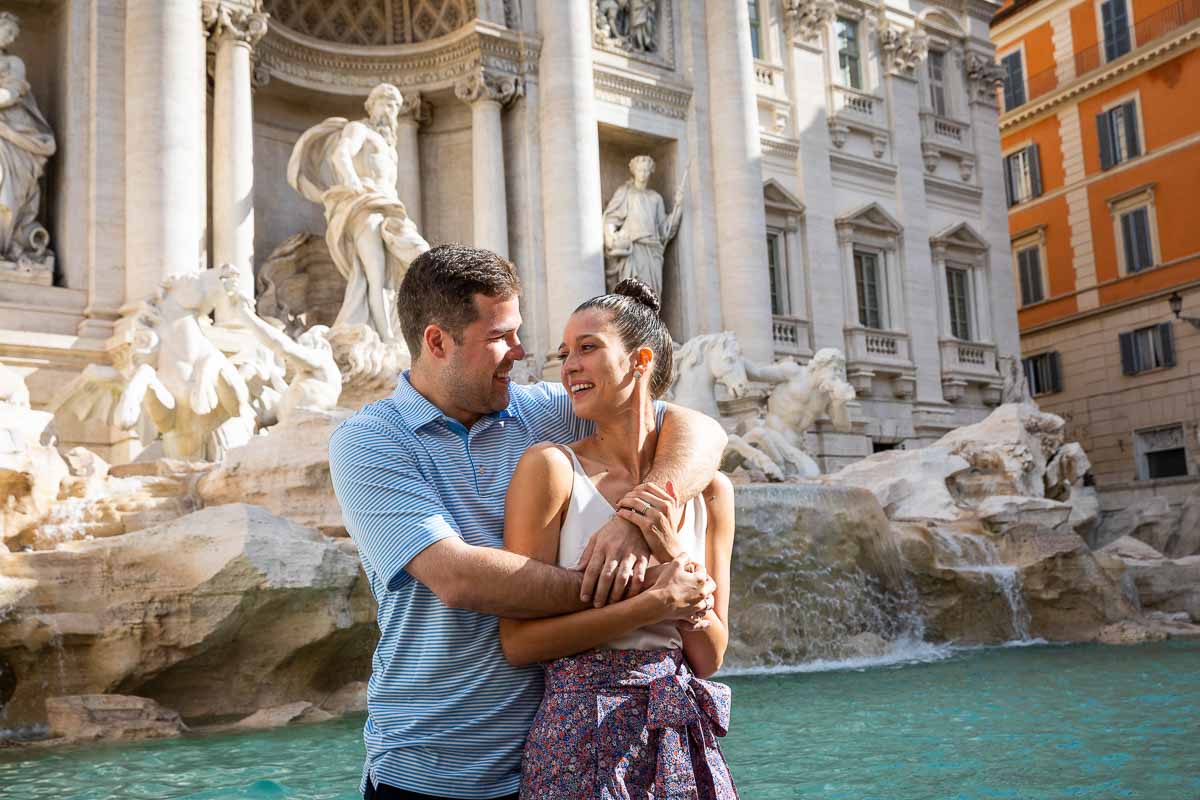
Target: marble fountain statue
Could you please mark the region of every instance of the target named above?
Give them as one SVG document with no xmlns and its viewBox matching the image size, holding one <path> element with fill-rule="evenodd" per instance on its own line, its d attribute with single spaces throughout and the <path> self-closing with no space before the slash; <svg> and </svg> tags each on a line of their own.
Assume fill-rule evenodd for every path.
<svg viewBox="0 0 1200 800">
<path fill-rule="evenodd" d="M 362 708 L 375 638 L 374 605 L 331 489 L 325 444 L 332 429 L 363 403 L 388 393 L 409 356 L 395 335 L 394 292 L 410 260 L 428 247 L 395 194 L 395 117 L 404 99 L 386 88 L 370 93 L 367 121 L 325 120 L 299 139 L 288 173 L 293 187 L 326 210 L 325 241 L 301 234 L 282 244 L 259 272 L 257 302 L 245 296 L 236 270 L 228 266 L 163 282 L 121 325 L 116 364 L 89 368 L 58 395 L 50 411 L 32 410 L 20 377 L 0 366 L 0 484 L 6 489 L 0 536 L 0 728 L 84 737 L 171 735 L 187 720 L 246 717 L 253 722 L 311 720 Z M 885 451 L 825 475 L 808 439 L 814 424 L 845 431 L 857 410 L 841 352 L 821 349 L 806 362 L 752 363 L 730 332 L 704 334 L 679 345 L 671 399 L 721 419 L 730 434 L 724 465 L 738 484 L 730 665 L 747 667 L 884 655 L 925 641 L 995 643 L 1018 639 L 1135 641 L 1193 631 L 1200 614 L 1195 582 L 1174 578 L 1192 567 L 1128 536 L 1094 549 L 1099 504 L 1085 480 L 1089 461 L 1078 445 L 1064 441 L 1062 418 L 1041 412 L 1018 391 L 984 421 L 951 432 L 925 449 Z M 58 447 L 54 422 L 67 416 L 105 419 L 158 440 L 132 463 L 111 465 L 92 452 Z M 678 223 L 679 204 L 656 223 L 662 246 Z M 629 213 L 609 237 L 620 244 Z"/>
</svg>

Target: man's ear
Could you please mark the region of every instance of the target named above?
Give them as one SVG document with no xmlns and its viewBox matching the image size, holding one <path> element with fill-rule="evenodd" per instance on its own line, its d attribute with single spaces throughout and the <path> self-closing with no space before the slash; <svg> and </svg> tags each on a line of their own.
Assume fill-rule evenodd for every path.
<svg viewBox="0 0 1200 800">
<path fill-rule="evenodd" d="M 447 340 L 449 336 L 447 332 L 439 326 L 431 323 L 427 325 L 423 333 L 423 340 L 425 348 L 429 351 L 432 356 L 436 358 L 445 358 L 447 355 Z"/>
</svg>

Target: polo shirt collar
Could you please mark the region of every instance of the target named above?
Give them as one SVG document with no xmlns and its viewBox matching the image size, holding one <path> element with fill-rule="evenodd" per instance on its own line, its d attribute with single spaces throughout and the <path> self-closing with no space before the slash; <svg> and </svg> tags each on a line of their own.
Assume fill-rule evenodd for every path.
<svg viewBox="0 0 1200 800">
<path fill-rule="evenodd" d="M 461 424 L 449 417 L 413 387 L 410 381 L 410 372 L 406 369 L 401 375 L 392 397 L 398 408 L 402 419 L 414 432 L 432 422 L 440 420 Z M 516 405 L 510 392 L 510 405 L 503 410 L 485 415 L 484 419 L 508 419 L 518 417 Z"/>
</svg>

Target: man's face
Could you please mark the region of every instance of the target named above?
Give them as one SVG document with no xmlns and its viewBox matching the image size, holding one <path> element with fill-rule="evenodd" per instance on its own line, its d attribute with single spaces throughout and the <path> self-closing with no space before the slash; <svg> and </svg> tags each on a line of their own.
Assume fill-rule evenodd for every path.
<svg viewBox="0 0 1200 800">
<path fill-rule="evenodd" d="M 479 317 L 463 329 L 461 345 L 447 337 L 447 363 L 443 375 L 445 394 L 455 406 L 456 418 L 474 420 L 483 415 L 503 410 L 509 403 L 510 372 L 515 361 L 524 359 L 526 354 L 516 333 L 522 322 L 517 294 L 504 299 L 476 294 L 474 298 Z"/>
</svg>

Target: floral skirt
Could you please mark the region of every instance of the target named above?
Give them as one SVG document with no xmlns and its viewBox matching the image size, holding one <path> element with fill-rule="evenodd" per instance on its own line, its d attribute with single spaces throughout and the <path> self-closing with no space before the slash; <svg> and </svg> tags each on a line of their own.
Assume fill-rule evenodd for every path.
<svg viewBox="0 0 1200 800">
<path fill-rule="evenodd" d="M 679 650 L 594 650 L 546 664 L 546 692 L 524 748 L 521 800 L 734 800 L 739 797 L 716 739 L 728 731 L 731 692 L 727 686 L 694 677 Z"/>
</svg>

